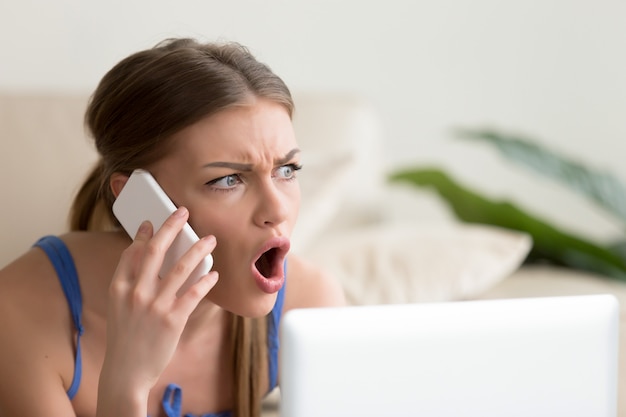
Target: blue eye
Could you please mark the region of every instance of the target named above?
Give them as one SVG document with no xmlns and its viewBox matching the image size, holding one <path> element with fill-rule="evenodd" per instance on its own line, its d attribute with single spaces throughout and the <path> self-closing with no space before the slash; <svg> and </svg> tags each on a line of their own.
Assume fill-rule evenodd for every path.
<svg viewBox="0 0 626 417">
<path fill-rule="evenodd" d="M 222 177 L 218 178 L 207 183 L 209 185 L 219 188 L 225 189 L 232 188 L 242 182 L 238 175 L 234 174 Z"/>
<path fill-rule="evenodd" d="M 295 164 L 290 164 L 288 165 L 281 166 L 276 169 L 276 171 L 277 175 L 275 175 L 284 179 L 294 179 L 296 175 L 296 171 L 301 170 L 302 166 Z"/>
</svg>

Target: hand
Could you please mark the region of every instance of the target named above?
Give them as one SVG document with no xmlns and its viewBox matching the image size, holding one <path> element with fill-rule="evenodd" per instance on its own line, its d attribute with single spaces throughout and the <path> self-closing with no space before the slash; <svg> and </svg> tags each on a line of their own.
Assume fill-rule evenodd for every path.
<svg viewBox="0 0 626 417">
<path fill-rule="evenodd" d="M 217 271 L 210 272 L 180 294 L 179 290 L 195 267 L 215 248 L 216 242 L 213 236 L 204 237 L 194 244 L 164 278 L 158 276 L 165 253 L 187 220 L 189 211 L 180 207 L 153 236 L 152 224 L 145 222 L 141 225 L 133 242 L 123 253 L 110 286 L 107 325 L 107 348 L 101 378 L 101 390 L 109 387 L 119 393 L 126 391 L 146 396 L 172 358 L 189 316 L 218 280 Z"/>
</svg>

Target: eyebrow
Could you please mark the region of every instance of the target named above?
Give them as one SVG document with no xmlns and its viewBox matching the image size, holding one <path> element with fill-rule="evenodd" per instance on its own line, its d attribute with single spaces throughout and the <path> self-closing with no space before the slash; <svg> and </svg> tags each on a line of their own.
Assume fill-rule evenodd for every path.
<svg viewBox="0 0 626 417">
<path fill-rule="evenodd" d="M 216 161 L 204 165 L 205 168 L 210 167 L 215 167 L 228 168 L 239 171 L 251 171 L 253 165 L 233 162 L 220 161 Z M 274 162 L 275 166 L 283 165 L 289 162 L 295 155 L 302 150 L 295 148 L 290 151 L 283 157 L 275 160 Z"/>
</svg>

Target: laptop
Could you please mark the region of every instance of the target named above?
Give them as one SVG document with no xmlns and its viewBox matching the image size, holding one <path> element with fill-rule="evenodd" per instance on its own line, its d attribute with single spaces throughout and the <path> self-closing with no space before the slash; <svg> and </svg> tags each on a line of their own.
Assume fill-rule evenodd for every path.
<svg viewBox="0 0 626 417">
<path fill-rule="evenodd" d="M 576 296 L 434 303 L 426 304 L 359 306 L 291 310 L 281 322 L 280 383 L 280 416 L 285 417 L 345 417 L 349 416 L 502 417 L 613 417 L 617 416 L 618 342 L 619 305 L 613 295 Z"/>
</svg>

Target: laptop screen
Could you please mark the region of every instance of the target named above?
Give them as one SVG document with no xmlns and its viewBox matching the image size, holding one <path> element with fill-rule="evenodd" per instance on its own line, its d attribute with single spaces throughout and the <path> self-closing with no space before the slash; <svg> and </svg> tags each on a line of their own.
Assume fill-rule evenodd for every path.
<svg viewBox="0 0 626 417">
<path fill-rule="evenodd" d="M 359 306 L 292 310 L 285 315 L 281 325 L 282 339 L 280 363 L 281 417 L 381 416 L 424 416 L 433 417 L 456 416 L 497 417 L 523 416 L 614 417 L 617 411 L 618 302 L 612 295 L 579 296 L 401 305 Z"/>
</svg>

